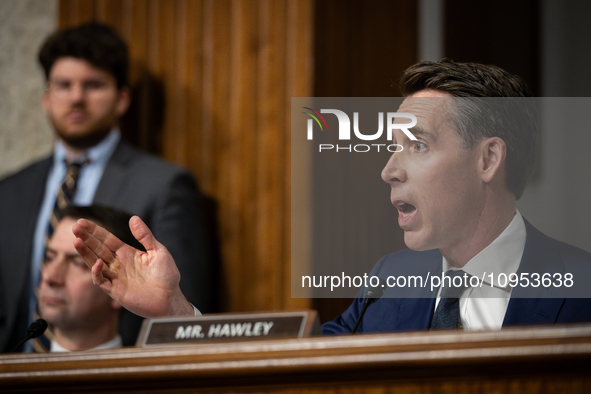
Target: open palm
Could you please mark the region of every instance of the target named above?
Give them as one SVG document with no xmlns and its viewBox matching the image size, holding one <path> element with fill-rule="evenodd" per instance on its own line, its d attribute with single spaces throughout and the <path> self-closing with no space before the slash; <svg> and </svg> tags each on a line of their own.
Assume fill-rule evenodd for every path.
<svg viewBox="0 0 591 394">
<path fill-rule="evenodd" d="M 130 228 L 134 237 L 145 247 L 146 253 L 124 243 L 105 229 L 85 219 L 79 219 L 73 230 L 75 237 L 74 246 L 92 270 L 93 282 L 124 307 L 134 313 L 146 317 L 193 315 L 193 309 L 182 293 L 179 286 L 180 274 L 173 258 L 164 245 L 156 240 L 149 229 L 139 217 L 135 216 L 130 220 Z"/>
</svg>

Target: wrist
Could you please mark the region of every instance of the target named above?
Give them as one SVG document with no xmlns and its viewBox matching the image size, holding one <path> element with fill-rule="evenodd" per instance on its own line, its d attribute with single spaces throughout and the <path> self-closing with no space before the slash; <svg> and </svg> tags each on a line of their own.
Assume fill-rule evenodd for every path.
<svg viewBox="0 0 591 394">
<path fill-rule="evenodd" d="M 195 316 L 195 310 L 193 306 L 186 298 L 179 288 L 172 300 L 168 316 Z"/>
</svg>

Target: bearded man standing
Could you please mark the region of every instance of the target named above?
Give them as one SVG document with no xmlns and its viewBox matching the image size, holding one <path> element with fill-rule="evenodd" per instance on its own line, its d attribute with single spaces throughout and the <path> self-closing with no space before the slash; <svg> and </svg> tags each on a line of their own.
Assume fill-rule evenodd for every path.
<svg viewBox="0 0 591 394">
<path fill-rule="evenodd" d="M 56 140 L 51 156 L 33 164 L 0 182 L 0 301 L 0 351 L 7 351 L 17 342 L 32 319 L 37 303 L 33 290 L 39 284 L 42 260 L 47 242 L 60 219 L 59 210 L 70 204 L 81 205 L 99 204 L 143 216 L 177 261 L 182 277 L 182 286 L 189 300 L 204 310 L 212 310 L 213 290 L 212 270 L 200 204 L 201 198 L 194 178 L 188 171 L 142 152 L 121 140 L 119 120 L 129 107 L 131 96 L 128 80 L 128 47 L 110 27 L 95 22 L 79 26 L 56 32 L 45 41 L 39 53 L 39 60 L 44 70 L 47 85 L 42 101 L 43 107 L 55 131 Z M 122 332 L 125 344 L 132 344 L 139 325 L 127 324 L 128 334 Z"/>
</svg>

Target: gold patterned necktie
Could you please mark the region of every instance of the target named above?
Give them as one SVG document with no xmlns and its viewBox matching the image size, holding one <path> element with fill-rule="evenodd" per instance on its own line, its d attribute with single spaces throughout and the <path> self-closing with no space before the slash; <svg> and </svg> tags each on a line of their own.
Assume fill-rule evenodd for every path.
<svg viewBox="0 0 591 394">
<path fill-rule="evenodd" d="M 54 230 L 61 219 L 63 210 L 72 203 L 77 190 L 79 174 L 82 166 L 88 164 L 89 160 L 87 159 L 81 162 L 68 163 L 66 160 L 66 175 L 62 184 L 58 190 L 54 206 L 47 231 L 46 244 L 53 234 Z"/>
<path fill-rule="evenodd" d="M 64 209 L 72 204 L 77 190 L 79 174 L 82 167 L 90 162 L 87 158 L 83 161 L 75 162 L 69 162 L 65 161 L 66 167 L 66 174 L 64 180 L 57 193 L 56 200 L 47 229 L 45 241 L 45 245 L 47 245 L 54 232 L 55 229 L 62 218 Z M 48 352 L 49 347 L 49 343 L 53 340 L 54 336 L 51 326 L 49 326 L 43 335 L 32 340 L 33 347 L 36 352 Z M 38 302 L 37 309 L 34 313 L 34 320 L 39 319 Z M 37 296 L 37 287 L 34 292 Z M 41 279 L 42 272 L 39 277 Z"/>
</svg>

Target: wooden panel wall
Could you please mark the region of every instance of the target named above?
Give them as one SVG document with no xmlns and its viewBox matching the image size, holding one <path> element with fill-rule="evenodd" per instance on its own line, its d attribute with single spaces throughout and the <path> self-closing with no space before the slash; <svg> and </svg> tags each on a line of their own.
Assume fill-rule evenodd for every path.
<svg viewBox="0 0 591 394">
<path fill-rule="evenodd" d="M 222 307 L 227 311 L 272 310 L 309 307 L 309 300 L 290 298 L 290 96 L 312 96 L 313 3 L 307 0 L 60 0 L 60 27 L 74 25 L 94 19 L 111 25 L 129 42 L 131 59 L 131 79 L 134 86 L 134 105 L 124 125 L 128 129 L 123 132 L 139 145 L 172 161 L 190 168 L 196 174 L 203 192 L 207 195 L 217 226 L 221 266 Z"/>
<path fill-rule="evenodd" d="M 397 87 L 402 71 L 418 60 L 418 2 L 414 0 L 378 0 L 366 1 L 344 0 L 321 0 L 316 2 L 315 13 L 315 39 L 314 96 L 319 97 L 396 97 L 400 95 Z M 361 256 L 364 252 L 385 250 L 391 252 L 404 248 L 403 233 L 398 227 L 394 210 L 389 204 L 389 188 L 379 177 L 379 170 L 362 166 L 357 162 L 351 167 L 351 157 L 346 155 L 335 155 L 323 162 L 315 162 L 314 178 L 331 180 L 330 186 L 325 182 L 316 182 L 313 194 L 315 202 L 322 200 L 322 196 L 350 194 L 351 180 L 347 177 L 325 178 L 337 168 L 363 172 L 383 186 L 383 190 L 376 194 L 377 201 L 357 207 L 357 216 L 349 213 L 344 201 L 335 201 L 333 209 L 325 214 L 314 216 L 314 220 L 323 220 L 334 223 L 346 223 L 341 240 L 335 240 L 333 259 L 340 260 L 339 254 Z M 313 299 L 312 307 L 318 311 L 322 322 L 332 320 L 350 305 L 351 299 Z M 314 242 L 327 244 L 332 234 L 325 231 L 313 236 Z M 388 209 L 385 215 L 376 216 L 374 210 L 381 202 L 387 203 Z M 312 251 L 312 264 L 320 264 L 324 257 L 320 252 Z M 380 256 L 375 259 L 360 260 L 359 265 L 366 265 L 371 268 Z M 352 239 L 363 240 L 365 245 L 356 244 Z M 319 222 L 314 222 L 315 228 L 323 228 Z M 383 159 L 382 167 L 388 159 L 387 154 Z M 391 226 L 383 227 L 390 220 Z M 359 231 L 364 225 L 367 230 Z"/>
<path fill-rule="evenodd" d="M 314 92 L 316 96 L 325 97 L 398 97 L 399 93 L 397 86 L 402 71 L 418 60 L 418 0 L 377 0 L 367 1 L 345 0 L 318 0 L 315 9 L 315 47 Z"/>
</svg>

